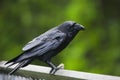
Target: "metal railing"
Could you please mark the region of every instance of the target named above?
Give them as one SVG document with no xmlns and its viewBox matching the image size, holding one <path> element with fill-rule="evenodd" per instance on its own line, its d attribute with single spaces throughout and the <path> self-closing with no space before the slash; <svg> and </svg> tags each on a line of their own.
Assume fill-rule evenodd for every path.
<svg viewBox="0 0 120 80">
<path fill-rule="evenodd" d="M 0 80 L 120 80 L 120 77 L 116 76 L 112 76 L 106 75 L 96 74 L 84 72 L 77 71 L 67 70 L 59 70 L 54 74 L 56 75 L 50 75 L 49 72 L 51 68 L 47 67 L 40 66 L 34 65 L 29 65 L 26 67 L 22 68 L 16 72 L 15 73 L 14 75 L 8 75 L 8 72 L 13 68 L 15 67 L 13 66 L 8 69 L 7 70 L 5 65 L 4 65 L 6 61 L 1 61 L 0 64 Z"/>
</svg>

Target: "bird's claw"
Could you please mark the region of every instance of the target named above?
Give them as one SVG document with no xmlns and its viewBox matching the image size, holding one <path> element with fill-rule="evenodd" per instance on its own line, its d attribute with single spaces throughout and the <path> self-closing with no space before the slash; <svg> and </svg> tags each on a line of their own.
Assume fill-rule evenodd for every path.
<svg viewBox="0 0 120 80">
<path fill-rule="evenodd" d="M 50 72 L 50 74 L 53 74 L 53 76 L 56 72 L 57 71 L 61 69 L 64 69 L 64 64 L 62 62 L 61 64 L 56 67 L 57 68 L 52 68 Z"/>
<path fill-rule="evenodd" d="M 57 68 L 62 69 L 64 69 L 64 64 L 62 63 L 58 65 Z"/>
</svg>

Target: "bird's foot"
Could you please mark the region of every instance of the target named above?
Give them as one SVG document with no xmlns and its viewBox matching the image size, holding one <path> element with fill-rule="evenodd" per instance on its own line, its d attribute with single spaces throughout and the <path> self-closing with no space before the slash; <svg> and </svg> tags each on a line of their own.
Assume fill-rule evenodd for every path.
<svg viewBox="0 0 120 80">
<path fill-rule="evenodd" d="M 53 74 L 53 76 L 56 72 L 57 71 L 61 69 L 64 69 L 64 64 L 62 62 L 61 64 L 56 67 L 57 68 L 52 68 L 50 72 L 50 74 Z"/>
<path fill-rule="evenodd" d="M 64 69 L 64 64 L 62 63 L 58 65 L 57 68 L 62 69 Z"/>
</svg>

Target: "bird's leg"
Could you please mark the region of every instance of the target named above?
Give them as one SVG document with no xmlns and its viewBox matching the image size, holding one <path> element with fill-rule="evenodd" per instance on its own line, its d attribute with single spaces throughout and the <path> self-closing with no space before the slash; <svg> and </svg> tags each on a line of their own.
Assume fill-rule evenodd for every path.
<svg viewBox="0 0 120 80">
<path fill-rule="evenodd" d="M 50 70 L 50 74 L 56 74 L 54 73 L 58 70 L 56 66 L 50 61 L 46 61 L 46 63 L 53 69 Z"/>
<path fill-rule="evenodd" d="M 60 64 L 60 65 L 56 67 L 52 62 L 48 61 L 46 63 L 53 69 L 50 70 L 50 74 L 55 74 L 56 71 L 60 69 L 64 69 L 64 64 Z"/>
</svg>

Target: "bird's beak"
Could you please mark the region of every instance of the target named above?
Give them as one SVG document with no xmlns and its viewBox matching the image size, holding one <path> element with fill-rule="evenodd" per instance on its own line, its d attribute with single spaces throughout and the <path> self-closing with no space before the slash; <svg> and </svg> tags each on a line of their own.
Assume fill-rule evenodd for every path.
<svg viewBox="0 0 120 80">
<path fill-rule="evenodd" d="M 85 30 L 84 26 L 77 23 L 75 25 L 78 30 Z"/>
</svg>

